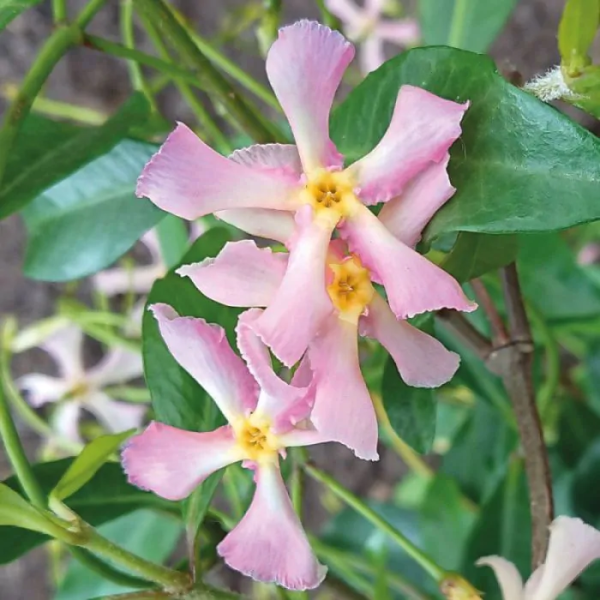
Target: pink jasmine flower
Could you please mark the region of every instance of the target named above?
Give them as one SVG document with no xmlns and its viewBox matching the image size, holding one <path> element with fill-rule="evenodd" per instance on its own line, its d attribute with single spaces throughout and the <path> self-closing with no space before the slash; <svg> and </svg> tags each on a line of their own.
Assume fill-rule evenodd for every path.
<svg viewBox="0 0 600 600">
<path fill-rule="evenodd" d="M 266 68 L 272 86 L 288 118 L 297 146 L 272 144 L 241 149 L 226 159 L 203 143 L 181 123 L 147 165 L 138 182 L 137 195 L 149 197 L 158 207 L 190 220 L 210 213 L 242 223 L 246 232 L 280 239 L 293 230 L 288 268 L 275 296 L 253 325 L 258 335 L 288 367 L 299 360 L 332 307 L 322 283 L 330 238 L 336 228 L 374 280 L 384 286 L 392 312 L 400 319 L 443 308 L 471 311 L 476 307 L 464 294 L 459 284 L 448 274 L 412 249 L 424 225 L 452 193 L 444 170 L 449 148 L 461 133 L 460 122 L 467 107 L 436 96 L 420 88 L 405 85 L 400 89 L 390 125 L 379 144 L 366 156 L 344 169 L 344 159 L 328 136 L 328 118 L 336 90 L 355 51 L 342 35 L 314 22 L 302 21 L 282 29 L 268 54 Z M 389 207 L 378 219 L 367 206 L 388 201 Z"/>
<path fill-rule="evenodd" d="M 318 326 L 316 335 L 309 343 L 307 357 L 314 375 L 316 394 L 311 420 L 323 436 L 347 445 L 361 458 L 377 459 L 378 428 L 375 412 L 360 369 L 357 340 L 358 334 L 379 340 L 392 356 L 403 379 L 410 385 L 422 387 L 436 387 L 451 379 L 459 365 L 459 356 L 445 349 L 440 342 L 395 316 L 386 302 L 372 285 L 371 275 L 356 255 L 350 254 L 341 239 L 330 243 L 326 259 L 327 270 L 322 279 L 316 282 L 314 288 L 324 295 L 328 310 Z M 227 244 L 216 258 L 179 268 L 178 273 L 189 277 L 201 292 L 212 299 L 230 306 L 257 307 L 269 306 L 283 282 L 292 254 L 272 252 L 270 248 L 259 249 L 252 240 Z M 254 312 L 254 320 L 261 317 L 259 312 Z M 249 315 L 245 312 L 247 322 L 251 324 Z"/>
<path fill-rule="evenodd" d="M 71 325 L 56 331 L 39 346 L 52 357 L 58 368 L 58 378 L 39 373 L 34 373 L 23 376 L 17 382 L 20 388 L 27 394 L 28 400 L 35 408 L 48 403 L 55 403 L 56 407 L 52 419 L 57 432 L 64 438 L 77 443 L 81 442 L 78 426 L 83 408 L 92 413 L 109 432 L 118 432 L 141 426 L 147 406 L 116 401 L 106 394 L 104 387 L 141 376 L 143 372 L 141 356 L 137 353 L 118 347 L 110 349 L 99 363 L 90 369 L 85 369 L 82 357 L 83 332 L 78 328 Z"/>
<path fill-rule="evenodd" d="M 211 473 L 235 462 L 255 471 L 256 490 L 250 507 L 240 522 L 217 547 L 218 552 L 230 567 L 263 582 L 274 582 L 287 588 L 299 590 L 318 587 L 325 575 L 325 569 L 317 562 L 289 498 L 279 468 L 279 455 L 285 455 L 285 447 L 309 445 L 327 440 L 317 433 L 308 419 L 314 398 L 308 371 L 300 368 L 290 386 L 274 374 L 266 348 L 248 327 L 247 320 L 256 317 L 253 310 L 242 315 L 238 324 L 238 345 L 247 365 L 231 349 L 222 328 L 197 318 L 181 317 L 168 305 L 158 304 L 152 307 L 164 340 L 176 360 L 213 398 L 229 424 L 210 432 L 191 432 L 154 422 L 141 434 L 131 439 L 123 452 L 123 464 L 131 483 L 168 499 L 177 500 L 185 498 Z"/>
<path fill-rule="evenodd" d="M 480 559 L 476 564 L 489 566 L 493 568 L 501 588 L 504 600 L 555 600 L 582 572 L 592 562 L 600 558 L 600 532 L 577 518 L 559 517 L 552 522 L 549 545 L 545 562 L 535 571 L 524 585 L 520 575 L 514 564 L 499 556 L 491 556 Z"/>
<path fill-rule="evenodd" d="M 360 52 L 359 56 L 361 71 L 366 74 L 376 69 L 385 61 L 384 42 L 391 42 L 403 48 L 414 45 L 419 41 L 420 35 L 419 26 L 415 19 L 408 18 L 395 20 L 383 19 L 381 14 L 388 0 L 365 0 L 363 7 L 359 6 L 351 0 L 326 0 L 325 3 L 330 12 L 339 18 L 342 23 L 345 32 L 352 41 L 360 44 Z"/>
</svg>

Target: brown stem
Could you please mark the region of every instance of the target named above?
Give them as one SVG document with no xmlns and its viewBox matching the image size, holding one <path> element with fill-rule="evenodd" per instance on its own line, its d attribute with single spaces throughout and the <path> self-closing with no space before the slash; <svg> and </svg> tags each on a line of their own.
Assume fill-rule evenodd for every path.
<svg viewBox="0 0 600 600">
<path fill-rule="evenodd" d="M 437 316 L 445 323 L 446 327 L 454 333 L 459 338 L 484 361 L 487 360 L 493 349 L 492 345 L 488 339 L 483 335 L 460 313 L 453 310 L 443 309 L 437 312 Z"/>
<path fill-rule="evenodd" d="M 479 279 L 473 279 L 470 284 L 476 296 L 478 301 L 486 315 L 491 325 L 493 336 L 493 343 L 494 347 L 502 346 L 508 343 L 509 337 L 501 317 L 490 295 L 482 281 Z"/>
</svg>

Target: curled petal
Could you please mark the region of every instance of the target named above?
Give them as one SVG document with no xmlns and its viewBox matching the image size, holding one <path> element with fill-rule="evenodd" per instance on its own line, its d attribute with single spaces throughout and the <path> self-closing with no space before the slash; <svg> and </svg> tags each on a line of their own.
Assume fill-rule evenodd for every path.
<svg viewBox="0 0 600 600">
<path fill-rule="evenodd" d="M 421 238 L 422 231 L 437 211 L 451 198 L 455 191 L 448 178 L 447 169 L 449 154 L 445 159 L 438 163 L 432 163 L 408 184 L 402 195 L 394 198 L 384 205 L 379 214 L 380 220 L 401 242 L 413 248 Z"/>
<path fill-rule="evenodd" d="M 139 197 L 147 197 L 160 208 L 183 218 L 190 220 L 221 210 L 240 208 L 264 208 L 288 210 L 293 208 L 292 196 L 297 186 L 288 177 L 276 172 L 266 172 L 251 168 L 222 156 L 205 144 L 185 125 L 179 124 L 144 169 L 138 181 L 136 193 Z"/>
<path fill-rule="evenodd" d="M 298 151 L 295 145 L 287 144 L 258 144 L 248 147 L 236 150 L 228 157 L 233 161 L 246 166 L 250 168 L 288 178 L 291 183 L 299 184 L 302 173 L 302 165 Z"/>
<path fill-rule="evenodd" d="M 94 385 L 102 387 L 141 377 L 143 374 L 143 365 L 141 356 L 139 352 L 135 352 L 121 347 L 115 347 L 110 350 L 96 366 L 88 371 L 87 379 Z"/>
<path fill-rule="evenodd" d="M 468 299 L 455 279 L 440 268 L 395 238 L 378 219 L 364 206 L 355 216 L 346 220 L 340 230 L 342 237 L 346 239 L 352 252 L 357 253 L 361 261 L 372 273 L 374 279 L 381 282 L 385 287 L 391 309 L 400 320 L 425 312 L 447 308 L 470 312 L 478 306 Z"/>
<path fill-rule="evenodd" d="M 357 342 L 357 326 L 347 321 L 332 317 L 309 347 L 309 356 L 311 367 L 314 373 L 316 392 L 315 404 L 310 418 L 318 431 L 327 439 L 340 442 L 353 450 L 358 457 L 369 460 L 377 460 L 378 427 L 374 408 L 360 369 Z"/>
<path fill-rule="evenodd" d="M 378 340 L 388 350 L 394 361 L 403 380 L 410 386 L 423 387 L 437 387 L 449 381 L 457 371 L 460 361 L 459 355 L 446 349 L 438 340 L 414 327 L 404 320 L 397 320 L 384 299 L 376 293 L 368 309 L 368 314 L 360 319 L 361 334 Z"/>
<path fill-rule="evenodd" d="M 225 538 L 216 549 L 230 567 L 258 581 L 268 583 L 272 582 L 291 590 L 315 589 L 325 577 L 326 569 L 319 564 L 313 553 L 300 522 L 294 510 L 277 465 L 272 463 L 258 466 L 255 477 L 257 488 L 250 507 L 240 522 Z"/>
<path fill-rule="evenodd" d="M 244 209 L 235 209 L 215 212 L 217 218 L 253 236 L 260 237 L 277 241 L 283 244 L 287 244 L 293 235 L 295 227 L 294 217 L 291 212 L 268 209 L 255 209 L 248 208 Z"/>
<path fill-rule="evenodd" d="M 107 395 L 101 392 L 96 392 L 86 399 L 85 406 L 109 432 L 117 433 L 131 429 L 140 427 L 148 407 L 143 404 L 136 404 L 118 401 L 114 400 Z"/>
<path fill-rule="evenodd" d="M 162 497 L 171 500 L 180 500 L 186 497 L 205 479 L 214 472 L 241 459 L 237 450 L 235 439 L 230 426 L 223 426 L 212 432 L 196 433 L 178 429 L 158 422 L 152 422 L 144 432 L 129 439 L 122 453 L 122 463 L 130 483 L 145 490 L 149 490 Z"/>
<path fill-rule="evenodd" d="M 459 104 L 443 99 L 420 88 L 404 85 L 400 89 L 390 125 L 380 142 L 369 154 L 352 165 L 350 169 L 357 180 L 360 188 L 360 199 L 367 204 L 374 204 L 387 201 L 401 193 L 408 182 L 425 168 L 431 162 L 438 162 L 444 159 L 449 148 L 461 133 L 460 122 L 469 104 Z"/>
<path fill-rule="evenodd" d="M 33 373 L 20 377 L 16 382 L 17 386 L 26 394 L 27 401 L 34 407 L 38 407 L 50 402 L 55 402 L 64 397 L 67 393 L 71 391 L 72 383 L 63 379 L 48 376 L 44 374 Z"/>
<path fill-rule="evenodd" d="M 237 242 L 228 242 L 216 258 L 208 258 L 201 262 L 180 267 L 177 271 L 179 275 L 189 277 L 197 288 L 206 296 L 222 304 L 239 307 L 259 307 L 266 306 L 270 303 L 282 281 L 287 267 L 288 257 L 286 253 L 273 253 L 270 248 L 259 248 L 251 239 Z"/>
<path fill-rule="evenodd" d="M 82 379 L 84 371 L 82 359 L 82 351 L 84 335 L 81 329 L 74 325 L 68 325 L 57 330 L 53 333 L 39 345 L 45 351 L 53 358 L 57 365 L 60 375 L 66 379 Z"/>
<path fill-rule="evenodd" d="M 504 600 L 525 600 L 523 589 L 523 584 L 521 576 L 514 564 L 504 558 L 497 556 L 488 556 L 480 559 L 475 563 L 479 566 L 488 566 L 493 569 L 501 589 Z"/>
<path fill-rule="evenodd" d="M 305 171 L 309 172 L 321 167 L 341 167 L 344 161 L 329 137 L 329 115 L 335 94 L 346 68 L 354 56 L 354 48 L 341 34 L 315 22 L 303 20 L 281 29 L 267 56 L 266 67 L 268 77 L 278 99 L 289 121 Z"/>
<path fill-rule="evenodd" d="M 325 286 L 325 265 L 331 231 L 312 217 L 312 208 L 304 205 L 297 213 L 296 218 L 298 226 L 297 236 L 291 244 L 287 270 L 280 286 L 266 310 L 254 323 L 253 328 L 283 363 L 290 367 L 299 360 L 318 330 L 322 322 L 334 310 Z"/>
<path fill-rule="evenodd" d="M 226 338 L 224 330 L 219 326 L 209 324 L 201 318 L 181 317 L 170 307 L 164 304 L 156 304 L 150 307 L 158 323 L 162 337 L 174 358 L 206 391 L 213 399 L 225 417 L 230 421 L 255 409 L 257 398 L 257 385 L 241 359 L 233 352 Z"/>
</svg>

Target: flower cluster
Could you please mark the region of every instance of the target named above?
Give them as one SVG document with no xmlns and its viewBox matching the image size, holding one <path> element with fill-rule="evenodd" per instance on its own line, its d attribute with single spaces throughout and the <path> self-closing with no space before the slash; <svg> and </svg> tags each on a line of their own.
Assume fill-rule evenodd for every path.
<svg viewBox="0 0 600 600">
<path fill-rule="evenodd" d="M 354 47 L 340 34 L 314 22 L 302 21 L 281 30 L 267 57 L 266 72 L 290 124 L 296 145 L 257 145 L 234 152 L 228 159 L 218 154 L 180 123 L 142 172 L 136 192 L 166 211 L 192 221 L 210 213 L 250 234 L 283 243 L 288 252 L 274 252 L 247 240 L 228 244 L 217 257 L 179 268 L 205 295 L 230 306 L 250 308 L 238 319 L 237 344 L 247 366 L 230 348 L 221 327 L 180 315 L 164 304 L 152 307 L 163 337 L 173 356 L 214 399 L 229 424 L 209 433 L 192 433 L 156 423 L 130 441 L 122 457 L 132 483 L 170 499 L 183 499 L 210 473 L 236 461 L 255 471 L 256 491 L 250 510 L 217 549 L 230 566 L 261 581 L 274 581 L 293 590 L 317 587 L 325 571 L 316 561 L 287 495 L 277 461 L 287 447 L 333 441 L 347 445 L 358 457 L 376 461 L 378 432 L 375 411 L 361 373 L 357 340 L 360 335 L 377 339 L 391 354 L 403 379 L 412 386 L 435 387 L 449 381 L 458 367 L 458 357 L 430 336 L 408 324 L 407 317 L 444 308 L 465 311 L 477 308 L 450 275 L 414 250 L 425 225 L 454 192 L 446 172 L 450 147 L 461 134 L 461 120 L 468 107 L 407 85 L 400 88 L 388 130 L 372 152 L 347 167 L 328 133 L 329 112 L 344 72 L 354 55 Z M 298 367 L 290 384 L 272 371 L 269 349 L 286 367 Z M 383 207 L 376 216 L 368 207 L 382 203 Z"/>
</svg>

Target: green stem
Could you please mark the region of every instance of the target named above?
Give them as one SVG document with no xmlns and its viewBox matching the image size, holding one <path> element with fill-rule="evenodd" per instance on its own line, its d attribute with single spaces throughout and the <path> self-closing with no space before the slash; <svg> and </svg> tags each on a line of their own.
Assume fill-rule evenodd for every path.
<svg viewBox="0 0 600 600">
<path fill-rule="evenodd" d="M 435 563 L 436 562 L 416 546 L 405 536 L 355 495 L 340 484 L 332 477 L 307 463 L 304 468 L 311 477 L 325 485 L 336 495 L 376 527 L 387 534 L 437 582 L 441 581 L 445 574 L 445 570 Z"/>
<path fill-rule="evenodd" d="M 66 0 L 52 0 L 52 6 L 53 18 L 55 25 L 59 25 L 63 24 L 67 22 L 67 13 Z"/>
<path fill-rule="evenodd" d="M 462 48 L 461 44 L 462 40 L 467 11 L 468 10 L 469 0 L 455 0 L 454 8 L 448 39 L 448 45 L 457 48 Z"/>
<path fill-rule="evenodd" d="M 75 20 L 76 24 L 78 25 L 81 30 L 85 29 L 89 23 L 106 2 L 106 0 L 90 0 L 90 2 L 84 7 Z"/>
<path fill-rule="evenodd" d="M 184 28 L 180 25 L 163 0 L 135 0 L 138 9 L 157 29 L 170 42 L 181 58 L 190 67 L 198 70 L 209 85 L 210 91 L 223 106 L 228 114 L 257 142 L 262 143 L 282 140 L 274 138 L 274 132 L 264 124 L 245 101 L 197 47 Z"/>
</svg>

